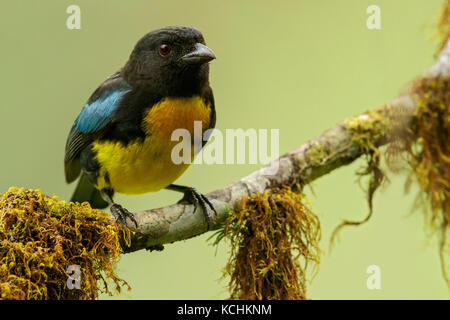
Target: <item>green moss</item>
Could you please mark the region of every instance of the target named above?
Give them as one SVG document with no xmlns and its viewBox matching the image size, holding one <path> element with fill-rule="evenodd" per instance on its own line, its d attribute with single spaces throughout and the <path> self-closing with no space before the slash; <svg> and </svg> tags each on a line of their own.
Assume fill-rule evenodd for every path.
<svg viewBox="0 0 450 320">
<path fill-rule="evenodd" d="M 316 265 L 319 261 L 319 253 L 318 242 L 320 238 L 320 223 L 318 217 L 305 206 L 306 199 L 301 192 L 294 192 L 289 188 L 274 188 L 263 193 L 265 194 L 254 194 L 249 197 L 243 197 L 237 206 L 235 212 L 228 219 L 225 225 L 225 235 L 231 242 L 232 250 L 230 259 L 225 270 L 225 275 L 230 275 L 230 282 L 229 287 L 232 299 L 306 299 L 306 268 L 312 264 Z"/>
<path fill-rule="evenodd" d="M 346 128 L 352 136 L 352 142 L 357 143 L 363 151 L 365 153 L 376 148 L 373 141 L 379 140 L 386 136 L 388 131 L 389 125 L 387 114 L 387 110 L 385 106 L 373 110 L 369 110 L 357 117 L 348 118 L 343 122 Z M 374 139 L 375 136 L 378 139 Z"/>
<path fill-rule="evenodd" d="M 311 147 L 306 151 L 305 155 L 309 164 L 313 166 L 320 166 L 330 153 L 328 149 L 317 143 L 313 143 L 309 146 Z"/>
<path fill-rule="evenodd" d="M 360 178 L 368 176 L 369 180 L 367 190 L 367 200 L 369 211 L 365 218 L 359 221 L 355 221 L 345 220 L 335 228 L 331 236 L 330 241 L 331 247 L 342 228 L 349 226 L 358 226 L 368 221 L 371 217 L 373 213 L 373 198 L 376 191 L 386 179 L 386 175 L 381 167 L 381 154 L 375 141 L 382 141 L 387 138 L 390 125 L 389 118 L 386 113 L 387 109 L 384 107 L 381 108 L 370 110 L 359 116 L 348 119 L 343 122 L 345 126 L 352 138 L 351 143 L 357 145 L 361 151 L 365 162 L 365 166 L 356 172 Z"/>
<path fill-rule="evenodd" d="M 88 203 L 76 204 L 58 201 L 57 197 L 48 197 L 38 190 L 10 188 L 8 192 L 0 194 L 0 299 L 96 299 L 101 292 L 112 294 L 107 284 L 108 279 L 113 280 L 117 291 L 122 285 L 129 286 L 126 282 L 115 275 L 113 267 L 121 251 L 119 237 L 130 240 L 130 231 L 119 225 L 111 224 L 109 215 L 90 207 Z M 81 271 L 81 289 L 67 289 L 66 282 L 69 276 L 66 272 L 69 265 L 78 265 Z"/>
</svg>

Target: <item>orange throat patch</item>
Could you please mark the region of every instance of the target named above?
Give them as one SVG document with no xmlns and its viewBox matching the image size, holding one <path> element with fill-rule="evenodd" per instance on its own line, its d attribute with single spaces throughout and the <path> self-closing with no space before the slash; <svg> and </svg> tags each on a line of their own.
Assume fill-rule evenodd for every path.
<svg viewBox="0 0 450 320">
<path fill-rule="evenodd" d="M 203 131 L 209 127 L 211 112 L 211 106 L 206 104 L 202 98 L 197 96 L 186 98 L 165 98 L 147 111 L 142 124 L 144 131 L 148 134 L 155 134 L 161 137 L 168 138 L 169 142 L 173 131 L 180 128 L 187 129 L 193 136 L 194 130 L 194 121 L 202 121 L 202 125 Z"/>
</svg>

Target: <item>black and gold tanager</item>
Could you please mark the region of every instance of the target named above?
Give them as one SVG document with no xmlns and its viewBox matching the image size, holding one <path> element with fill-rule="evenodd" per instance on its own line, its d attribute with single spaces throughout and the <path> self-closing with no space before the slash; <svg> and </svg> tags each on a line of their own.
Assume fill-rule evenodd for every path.
<svg viewBox="0 0 450 320">
<path fill-rule="evenodd" d="M 208 207 L 215 211 L 209 200 L 194 188 L 172 184 L 188 167 L 188 163 L 175 164 L 171 158 L 172 149 L 177 142 L 171 140 L 172 132 L 177 129 L 186 129 L 194 136 L 194 121 L 201 121 L 203 131 L 214 127 L 216 118 L 213 94 L 209 82 L 209 61 L 215 59 L 215 54 L 206 46 L 202 33 L 193 27 L 171 26 L 150 32 L 138 41 L 125 66 L 104 81 L 92 94 L 75 121 L 67 139 L 65 154 L 65 176 L 68 183 L 80 178 L 71 200 L 79 202 L 88 201 L 94 208 L 105 208 L 109 205 L 112 213 L 118 222 L 126 224 L 127 216 L 137 225 L 135 218 L 129 211 L 113 201 L 114 192 L 126 194 L 139 194 L 157 191 L 164 188 L 185 193 L 182 200 L 193 203 L 196 209 L 200 205 L 209 223 Z"/>
</svg>

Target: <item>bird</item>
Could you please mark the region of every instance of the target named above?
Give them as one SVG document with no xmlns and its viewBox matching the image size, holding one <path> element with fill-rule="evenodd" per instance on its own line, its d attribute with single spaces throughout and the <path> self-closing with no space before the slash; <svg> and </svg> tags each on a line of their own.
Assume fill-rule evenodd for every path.
<svg viewBox="0 0 450 320">
<path fill-rule="evenodd" d="M 67 184 L 79 180 L 70 202 L 89 202 L 92 208 L 104 209 L 109 206 L 116 222 L 127 225 L 127 217 L 138 227 L 138 223 L 131 212 L 113 200 L 114 194 L 142 194 L 166 189 L 184 193 L 180 202 L 194 203 L 194 213 L 199 205 L 204 213 L 208 228 L 210 219 L 207 208 L 216 212 L 208 198 L 192 187 L 172 183 L 185 172 L 190 163 L 175 163 L 171 158 L 171 150 L 177 142 L 170 139 L 173 131 L 180 128 L 188 130 L 192 135 L 194 131 L 194 121 L 201 121 L 202 129 L 205 134 L 215 127 L 216 115 L 213 92 L 209 82 L 209 62 L 216 58 L 214 52 L 206 46 L 202 33 L 194 27 L 182 26 L 169 26 L 146 33 L 136 44 L 124 66 L 106 79 L 91 95 L 75 120 L 66 140 L 64 163 L 65 177 Z M 203 136 L 202 147 L 206 142 L 209 136 Z"/>
</svg>

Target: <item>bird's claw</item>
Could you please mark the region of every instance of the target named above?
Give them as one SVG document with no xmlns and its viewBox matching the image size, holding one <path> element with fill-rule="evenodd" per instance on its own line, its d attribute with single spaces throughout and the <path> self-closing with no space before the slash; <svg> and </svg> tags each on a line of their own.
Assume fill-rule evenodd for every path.
<svg viewBox="0 0 450 320">
<path fill-rule="evenodd" d="M 199 192 L 194 188 L 190 188 L 184 192 L 184 196 L 183 197 L 179 202 L 188 202 L 194 205 L 194 214 L 196 211 L 198 206 L 200 205 L 204 214 L 208 229 L 209 229 L 210 217 L 208 213 L 208 206 L 217 216 L 217 213 L 214 207 L 207 197 L 202 194 Z"/>
<path fill-rule="evenodd" d="M 111 211 L 115 218 L 115 221 L 122 224 L 126 226 L 126 218 L 128 217 L 132 220 L 136 227 L 137 229 L 138 225 L 138 224 L 133 214 L 126 209 L 121 206 L 122 205 L 116 204 L 112 204 L 110 208 Z"/>
</svg>

